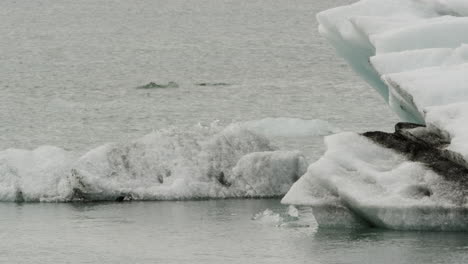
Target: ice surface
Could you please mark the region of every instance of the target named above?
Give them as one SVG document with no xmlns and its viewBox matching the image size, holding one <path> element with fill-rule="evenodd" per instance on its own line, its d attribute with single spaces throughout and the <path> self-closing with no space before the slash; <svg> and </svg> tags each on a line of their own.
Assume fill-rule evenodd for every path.
<svg viewBox="0 0 468 264">
<path fill-rule="evenodd" d="M 266 209 L 263 211 L 259 212 L 252 217 L 252 220 L 265 225 L 273 225 L 277 227 L 284 228 L 305 228 L 312 227 L 316 226 L 316 222 L 313 216 L 311 211 L 306 208 L 299 208 L 299 209 L 294 206 L 290 205 L 287 210 L 287 212 L 277 212 L 270 209 Z"/>
<path fill-rule="evenodd" d="M 396 229 L 425 230 L 468 230 L 468 198 L 465 191 L 454 182 L 447 181 L 422 164 L 408 161 L 405 157 L 391 150 L 377 145 L 368 139 L 354 133 L 348 132 L 326 137 L 326 142 L 328 150 L 320 160 L 310 166 L 306 174 L 294 184 L 289 193 L 281 201 L 286 204 L 309 205 L 314 208 L 314 214 L 320 225 L 328 227 L 333 226 L 353 227 L 367 225 Z"/>
<path fill-rule="evenodd" d="M 358 74 L 380 93 L 393 111 L 404 121 L 427 125 L 428 130 L 449 140 L 449 145 L 440 147 L 451 151 L 450 156 L 459 164 L 468 165 L 468 75 L 468 2 L 457 0 L 363 0 L 353 4 L 324 11 L 318 14 L 319 30 Z M 306 174 L 294 184 L 282 201 L 287 204 L 306 205 L 312 206 L 317 220 L 321 226 L 377 226 L 396 229 L 468 230 L 468 203 L 465 189 L 453 182 L 449 182 L 422 164 L 410 161 L 405 156 L 384 148 L 359 135 L 352 133 L 341 133 L 326 138 L 327 152 L 321 159 L 310 166 Z"/>
<path fill-rule="evenodd" d="M 446 83 L 453 76 L 458 77 L 457 72 L 462 72 L 467 69 L 460 64 L 466 63 L 466 44 L 468 40 L 468 30 L 467 5 L 465 1 L 408 0 L 400 1 L 364 0 L 348 6 L 340 7 L 318 13 L 317 18 L 320 23 L 320 31 L 330 42 L 341 56 L 346 59 L 354 70 L 358 73 L 381 94 L 395 112 L 405 121 L 424 123 L 424 109 L 418 108 L 407 95 L 411 95 L 414 90 L 408 91 L 406 85 L 408 81 L 417 81 L 422 82 L 425 77 L 412 75 L 407 78 L 392 78 L 389 74 L 400 73 L 405 76 L 405 72 L 421 70 L 428 67 L 442 67 L 431 71 L 427 69 L 427 74 L 434 74 L 432 81 L 438 80 L 447 84 L 442 88 L 437 82 L 438 89 L 443 91 L 456 82 Z M 424 84 L 417 84 L 420 92 L 428 95 L 436 90 L 428 91 Z M 452 65 L 452 69 L 444 70 L 447 65 Z M 457 96 L 448 92 L 446 96 Z M 434 97 L 440 96 L 434 93 Z"/>
<path fill-rule="evenodd" d="M 337 49 L 338 53 L 345 58 L 358 73 L 382 94 L 393 110 L 405 121 L 421 123 L 457 136 L 447 148 L 458 151 L 464 156 L 468 155 L 467 149 L 456 145 L 464 145 L 460 139 L 465 126 L 462 121 L 467 112 L 459 110 L 455 121 L 451 117 L 450 128 L 445 126 L 449 124 L 441 119 L 449 108 L 462 108 L 468 97 L 468 16 L 468 2 L 460 0 L 406 0 L 402 1 L 364 0 L 348 6 L 339 7 L 319 13 L 316 17 L 320 23 L 320 30 Z"/>
<path fill-rule="evenodd" d="M 73 155 L 60 148 L 49 146 L 43 146 L 31 151 L 16 149 L 8 149 L 0 152 L 0 201 L 38 201 L 42 199 L 54 199 L 66 195 L 69 191 L 67 180 L 64 176 L 69 168 L 70 164 L 73 160 Z"/>
<path fill-rule="evenodd" d="M 0 152 L 0 201 L 24 201 L 29 202 L 127 200 L 163 200 L 262 197 L 274 197 L 284 195 L 298 178 L 304 174 L 308 166 L 306 158 L 298 151 L 281 151 L 271 144 L 268 135 L 280 136 L 287 132 L 297 135 L 324 135 L 332 133 L 337 129 L 325 121 L 282 118 L 268 119 L 231 124 L 226 127 L 215 122 L 207 126 L 199 125 L 187 128 L 170 128 L 156 131 L 141 138 L 129 142 L 111 143 L 100 146 L 83 154 L 72 153 L 57 147 L 45 146 L 32 150 L 8 149 Z"/>
<path fill-rule="evenodd" d="M 444 133 L 451 139 L 451 144 L 445 148 L 458 153 L 464 158 L 464 163 L 468 163 L 468 126 L 465 124 L 468 124 L 468 104 L 467 102 L 458 103 L 426 108 L 426 119 L 431 128 L 435 130 L 442 128 Z"/>
</svg>

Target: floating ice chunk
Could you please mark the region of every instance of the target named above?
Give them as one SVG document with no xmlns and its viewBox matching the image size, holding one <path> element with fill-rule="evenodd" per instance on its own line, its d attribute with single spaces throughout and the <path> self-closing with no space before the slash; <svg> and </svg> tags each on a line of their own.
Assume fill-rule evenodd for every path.
<svg viewBox="0 0 468 264">
<path fill-rule="evenodd" d="M 249 197 L 273 197 L 283 195 L 297 178 L 302 175 L 306 166 L 303 156 L 297 152 L 288 152 L 275 151 L 271 152 L 255 152 L 242 157 L 236 165 L 236 159 L 226 162 L 233 164 L 234 168 L 227 164 L 216 173 L 212 170 L 206 170 L 203 164 L 211 168 L 213 160 L 203 160 L 197 161 L 180 158 L 176 163 L 183 162 L 179 166 L 167 162 L 155 163 L 156 168 L 151 169 L 152 173 L 139 173 L 146 168 L 130 161 L 141 156 L 137 155 L 135 157 L 129 156 L 129 172 L 125 168 L 117 174 L 107 163 L 106 174 L 90 174 L 89 170 L 77 169 L 76 177 L 80 182 L 76 185 L 85 199 L 94 200 L 114 200 L 122 196 L 142 200 L 166 200 L 212 198 Z M 101 157 L 109 158 L 108 154 Z M 96 158 L 93 163 L 99 162 Z"/>
<path fill-rule="evenodd" d="M 270 224 L 279 225 L 283 220 L 279 213 L 276 213 L 271 210 L 271 209 L 267 209 L 263 211 L 256 214 L 252 217 L 252 220 L 257 221 L 261 221 L 261 222 Z"/>
<path fill-rule="evenodd" d="M 353 4 L 318 13 L 319 30 L 358 74 L 380 93 L 402 120 L 428 125 L 426 129 L 448 140 L 438 147 L 437 153 L 462 166 L 468 167 L 468 130 L 465 125 L 468 121 L 468 47 L 468 2 L 459 0 L 406 0 L 402 1 L 363 0 Z M 356 134 L 345 133 L 331 136 L 326 139 L 328 150 L 320 160 L 310 166 L 307 173 L 295 183 L 282 202 L 312 206 L 318 222 L 323 226 L 333 222 L 340 224 L 339 218 L 347 222 L 399 229 L 468 230 L 468 214 L 466 188 L 435 173 L 419 163 L 409 161 L 402 155 L 377 145 Z"/>
<path fill-rule="evenodd" d="M 310 205 L 319 224 L 326 227 L 348 223 L 350 226 L 369 225 L 394 229 L 441 230 L 468 230 L 468 201 L 460 187 L 454 182 L 447 181 L 421 164 L 409 161 L 403 156 L 393 151 L 382 147 L 359 135 L 352 133 L 343 133 L 327 137 L 326 142 L 328 149 L 324 156 L 318 161 L 310 166 L 306 174 L 292 187 L 290 191 L 283 199 L 283 203 L 291 204 Z"/>
<path fill-rule="evenodd" d="M 71 153 L 59 148 L 45 146 L 32 151 L 11 149 L 0 152 L 0 201 L 60 201 L 64 202 L 71 201 L 132 200 L 163 200 L 225 198 L 272 197 L 284 195 L 292 184 L 305 172 L 308 164 L 304 156 L 299 151 L 278 151 L 264 134 L 286 136 L 290 131 L 294 135 L 315 135 L 330 134 L 334 127 L 323 121 L 279 118 L 233 124 L 226 127 L 221 126 L 216 122 L 208 126 L 200 125 L 182 129 L 174 128 L 158 130 L 139 139 L 127 142 L 105 144 L 89 151 L 80 157 L 75 153 Z M 270 131 L 279 128 L 284 129 L 276 132 Z"/>
<path fill-rule="evenodd" d="M 267 209 L 256 214 L 251 219 L 255 221 L 264 224 L 269 225 L 273 225 L 277 227 L 286 228 L 307 228 L 315 225 L 315 221 L 311 213 L 309 210 L 301 208 L 299 210 L 294 206 L 289 206 L 286 212 L 276 212 L 270 209 Z"/>
<path fill-rule="evenodd" d="M 62 149 L 50 146 L 43 146 L 34 150 L 8 149 L 0 152 L 0 201 L 34 202 L 43 201 L 53 201 L 65 195 L 70 191 L 68 187 L 67 180 L 64 176 L 68 172 L 70 163 L 73 159 L 73 155 Z"/>
<path fill-rule="evenodd" d="M 78 197 L 91 200 L 114 200 L 120 197 L 128 197 L 132 199 L 168 199 L 221 198 L 232 197 L 237 195 L 242 196 L 241 190 L 230 187 L 234 183 L 229 181 L 232 169 L 241 157 L 249 153 L 275 150 L 266 138 L 244 129 L 238 128 L 228 128 L 218 133 L 200 128 L 200 132 L 193 131 L 182 133 L 178 131 L 170 130 L 153 133 L 133 142 L 125 144 L 110 144 L 91 151 L 83 156 L 73 167 L 76 190 L 78 191 Z M 259 193 L 258 195 L 275 195 L 266 193 Z M 209 135 L 201 136 L 204 132 Z"/>
</svg>

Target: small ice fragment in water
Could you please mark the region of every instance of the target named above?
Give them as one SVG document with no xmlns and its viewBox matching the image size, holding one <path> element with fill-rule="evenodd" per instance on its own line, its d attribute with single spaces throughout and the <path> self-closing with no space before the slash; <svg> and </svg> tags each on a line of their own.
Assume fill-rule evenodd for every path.
<svg viewBox="0 0 468 264">
<path fill-rule="evenodd" d="M 297 217 L 298 219 L 299 215 L 299 212 L 295 206 L 291 205 L 288 208 L 288 215 L 292 217 Z"/>
<path fill-rule="evenodd" d="M 282 221 L 282 217 L 278 213 L 274 213 L 271 209 L 267 209 L 263 211 L 256 214 L 252 217 L 252 220 L 259 221 L 266 223 L 272 223 L 276 224 Z"/>
<path fill-rule="evenodd" d="M 252 218 L 252 220 L 260 222 L 260 223 L 273 225 L 277 227 L 288 228 L 306 227 L 310 227 L 310 224 L 307 223 L 307 221 L 302 221 L 299 216 L 299 211 L 293 206 L 289 206 L 287 213 L 277 213 L 271 210 L 272 209 L 267 209 L 254 215 Z"/>
</svg>

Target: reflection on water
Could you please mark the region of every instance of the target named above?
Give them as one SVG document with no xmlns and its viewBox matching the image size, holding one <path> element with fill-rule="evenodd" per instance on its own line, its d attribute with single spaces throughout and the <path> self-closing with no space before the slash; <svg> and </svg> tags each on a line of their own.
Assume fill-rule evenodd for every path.
<svg viewBox="0 0 468 264">
<path fill-rule="evenodd" d="M 351 230 L 318 229 L 314 221 L 307 217 L 300 219 L 309 223 L 309 228 L 302 225 L 279 225 L 270 221 L 277 215 L 288 223 L 294 223 L 295 218 L 286 216 L 293 214 L 288 207 L 280 204 L 278 200 L 230 200 L 167 202 L 89 203 L 55 204 L 20 204 L 0 203 L 0 262 L 17 263 L 48 263 L 66 260 L 72 263 L 224 263 L 407 263 L 466 263 L 468 256 L 468 233 L 420 232 L 400 232 L 375 229 Z M 260 213 L 274 217 L 261 220 L 252 220 Z"/>
</svg>

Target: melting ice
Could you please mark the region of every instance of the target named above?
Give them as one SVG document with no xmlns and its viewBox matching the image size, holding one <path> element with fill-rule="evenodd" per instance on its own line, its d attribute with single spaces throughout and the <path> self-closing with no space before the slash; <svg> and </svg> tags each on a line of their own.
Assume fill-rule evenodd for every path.
<svg viewBox="0 0 468 264">
<path fill-rule="evenodd" d="M 285 194 L 293 183 L 306 171 L 308 163 L 303 154 L 298 151 L 281 151 L 274 147 L 265 133 L 271 127 L 284 126 L 282 133 L 286 133 L 285 128 L 294 131 L 296 125 L 302 134 L 321 135 L 332 133 L 338 129 L 323 121 L 279 118 L 233 124 L 224 127 L 215 122 L 208 126 L 197 125 L 186 129 L 170 128 L 156 131 L 139 139 L 125 143 L 109 143 L 91 150 L 83 155 L 78 155 L 53 146 L 43 146 L 33 150 L 9 149 L 0 152 L 0 201 L 91 201 L 114 200 L 167 200 L 244 197 L 277 197 Z"/>
<path fill-rule="evenodd" d="M 464 173 L 453 176 L 450 166 L 436 172 L 427 164 L 413 159 L 418 150 L 408 147 L 418 145 L 434 149 L 431 159 L 436 162 L 461 166 L 466 171 L 468 164 L 467 122 L 468 118 L 468 2 L 456 0 L 441 1 L 437 0 L 363 0 L 353 4 L 324 11 L 316 15 L 320 25 L 319 30 L 358 74 L 376 90 L 403 121 L 426 125 L 420 131 L 409 136 L 412 143 L 405 146 L 382 145 L 383 139 L 371 140 L 355 133 L 341 133 L 326 138 L 327 151 L 321 159 L 310 166 L 307 173 L 294 185 L 282 201 L 287 204 L 312 206 L 318 223 L 323 227 L 351 227 L 374 226 L 394 229 L 431 230 L 468 230 L 468 189 L 465 184 L 468 174 Z M 404 137 L 402 133 L 394 137 Z M 443 139 L 440 143 L 434 138 Z"/>
</svg>

